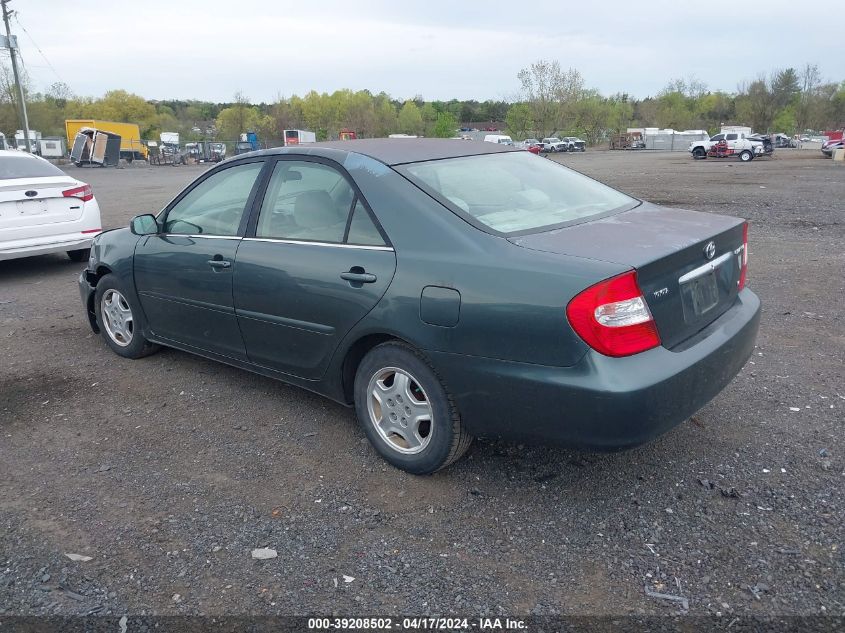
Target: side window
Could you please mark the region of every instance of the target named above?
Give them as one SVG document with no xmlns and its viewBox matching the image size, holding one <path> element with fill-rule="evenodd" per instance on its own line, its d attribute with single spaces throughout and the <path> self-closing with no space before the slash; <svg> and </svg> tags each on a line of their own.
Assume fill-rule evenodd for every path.
<svg viewBox="0 0 845 633">
<path fill-rule="evenodd" d="M 710 139 L 712 142 L 716 142 L 720 141 L 724 139 L 724 135 L 722 134 L 717 134 Z"/>
<path fill-rule="evenodd" d="M 737 134 L 727 134 L 726 136 L 726 140 L 737 140 L 738 137 Z"/>
<path fill-rule="evenodd" d="M 360 201 L 356 201 L 350 222 L 347 243 L 351 244 L 377 246 L 384 246 L 385 242 L 364 206 Z"/>
<path fill-rule="evenodd" d="M 261 207 L 256 230 L 256 237 L 303 240 L 342 243 L 350 210 L 355 194 L 351 186 L 339 171 L 323 164 L 314 162 L 279 160 L 275 166 Z"/>
<path fill-rule="evenodd" d="M 263 166 L 263 162 L 255 162 L 227 168 L 210 176 L 195 187 L 167 212 L 164 228 L 165 233 L 194 235 L 195 234 L 229 236 L 236 236 L 251 191 Z"/>
</svg>

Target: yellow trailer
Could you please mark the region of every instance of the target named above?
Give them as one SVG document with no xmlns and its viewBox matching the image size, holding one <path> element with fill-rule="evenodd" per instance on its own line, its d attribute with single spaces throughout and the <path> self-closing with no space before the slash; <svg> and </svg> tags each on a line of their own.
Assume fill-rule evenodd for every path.
<svg viewBox="0 0 845 633">
<path fill-rule="evenodd" d="M 146 145 L 142 143 L 139 126 L 133 123 L 116 122 L 87 119 L 85 120 L 66 120 L 65 124 L 69 148 L 73 146 L 77 133 L 83 128 L 92 128 L 121 136 L 120 157 L 130 162 L 134 159 L 147 160 L 148 152 Z"/>
</svg>

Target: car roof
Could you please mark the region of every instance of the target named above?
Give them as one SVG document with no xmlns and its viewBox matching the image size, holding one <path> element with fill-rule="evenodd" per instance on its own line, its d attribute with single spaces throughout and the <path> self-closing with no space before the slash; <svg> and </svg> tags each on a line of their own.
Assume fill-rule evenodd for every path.
<svg viewBox="0 0 845 633">
<path fill-rule="evenodd" d="M 339 152 L 364 155 L 390 166 L 432 160 L 517 151 L 523 151 L 510 146 L 478 141 L 427 138 L 415 139 L 405 138 L 383 139 L 361 139 L 303 144 L 296 146 L 268 149 L 237 156 L 238 159 L 248 156 L 296 154 L 313 155 L 336 159 Z"/>
<path fill-rule="evenodd" d="M 17 150 L 0 150 L 0 157 L 12 157 L 42 159 L 38 156 L 25 151 Z"/>
</svg>

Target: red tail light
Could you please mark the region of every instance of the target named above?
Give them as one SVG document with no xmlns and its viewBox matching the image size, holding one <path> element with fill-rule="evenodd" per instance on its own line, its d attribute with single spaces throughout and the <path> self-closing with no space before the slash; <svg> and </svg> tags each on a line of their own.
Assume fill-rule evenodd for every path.
<svg viewBox="0 0 845 633">
<path fill-rule="evenodd" d="M 567 316 L 570 324 L 575 331 L 590 347 L 607 356 L 620 357 L 635 354 L 659 346 L 661 342 L 656 326 L 638 284 L 635 270 L 603 281 L 581 292 L 570 301 L 567 307 Z"/>
<path fill-rule="evenodd" d="M 87 184 L 83 184 L 85 185 L 62 191 L 64 197 L 72 197 L 77 198 L 83 201 L 89 201 L 94 198 L 91 186 Z"/>
<path fill-rule="evenodd" d="M 743 227 L 743 241 L 742 252 L 740 256 L 740 277 L 738 283 L 738 288 L 740 291 L 745 287 L 748 263 L 748 223 L 746 222 Z"/>
</svg>

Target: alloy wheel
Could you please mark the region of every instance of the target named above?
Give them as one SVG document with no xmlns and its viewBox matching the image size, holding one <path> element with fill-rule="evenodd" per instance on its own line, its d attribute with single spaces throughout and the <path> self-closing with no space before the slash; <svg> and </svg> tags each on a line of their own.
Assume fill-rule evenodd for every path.
<svg viewBox="0 0 845 633">
<path fill-rule="evenodd" d="M 134 332 L 134 321 L 130 306 L 124 296 L 118 291 L 114 289 L 108 289 L 103 293 L 101 301 L 101 314 L 104 327 L 110 339 L 118 346 L 125 347 L 131 344 Z"/>
<path fill-rule="evenodd" d="M 367 405 L 370 421 L 387 446 L 401 454 L 417 454 L 424 450 L 430 442 L 433 430 L 433 421 L 432 407 L 425 392 L 417 380 L 405 370 L 394 367 L 386 367 L 374 373 L 369 382 L 367 390 L 368 398 Z"/>
</svg>

